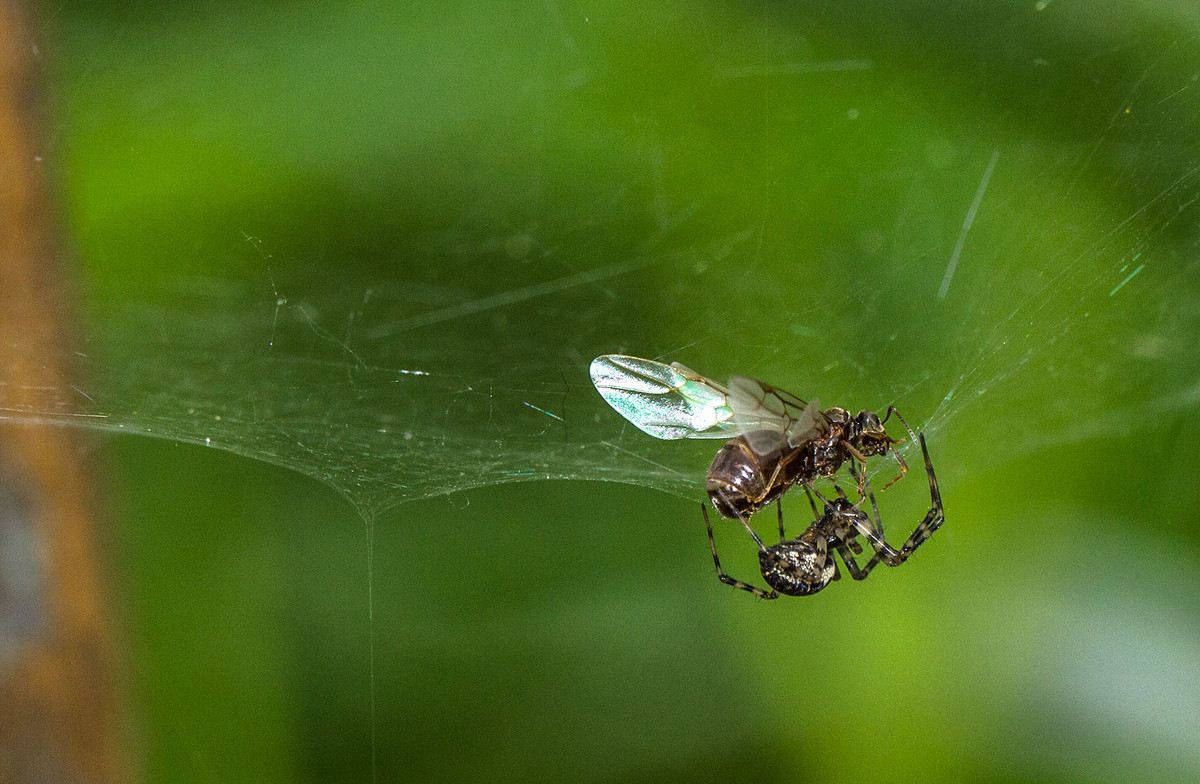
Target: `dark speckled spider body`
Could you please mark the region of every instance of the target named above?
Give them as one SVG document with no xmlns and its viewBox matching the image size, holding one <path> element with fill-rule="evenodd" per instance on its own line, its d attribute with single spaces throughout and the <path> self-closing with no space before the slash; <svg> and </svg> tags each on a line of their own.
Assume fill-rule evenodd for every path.
<svg viewBox="0 0 1200 784">
<path fill-rule="evenodd" d="M 781 507 L 779 514 L 780 543 L 767 547 L 747 525 L 759 548 L 760 571 L 770 590 L 765 590 L 728 576 L 721 568 L 706 507 L 702 507 L 716 569 L 721 582 L 745 590 L 765 599 L 775 599 L 782 595 L 803 596 L 816 593 L 840 576 L 833 552 L 837 551 L 854 580 L 865 579 L 879 562 L 894 567 L 904 562 L 943 523 L 944 515 L 940 493 L 923 434 L 919 437 L 930 487 L 931 508 L 899 551 L 890 546 L 884 538 L 874 493 L 867 489 L 874 515 L 874 522 L 835 485 L 838 497 L 831 500 L 823 499 L 824 510 L 798 538 L 785 539 Z M 860 535 L 866 538 L 875 552 L 865 567 L 859 567 L 855 555 L 863 553 L 858 539 Z"/>
</svg>

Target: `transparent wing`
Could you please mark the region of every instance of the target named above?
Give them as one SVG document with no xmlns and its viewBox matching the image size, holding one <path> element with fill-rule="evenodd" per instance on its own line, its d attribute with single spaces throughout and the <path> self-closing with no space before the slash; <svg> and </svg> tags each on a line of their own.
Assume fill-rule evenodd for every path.
<svg viewBox="0 0 1200 784">
<path fill-rule="evenodd" d="M 728 399 L 729 392 L 723 385 L 706 378 L 678 363 L 667 364 L 630 356 L 613 354 L 598 357 L 591 363 L 590 372 L 594 385 L 607 403 L 636 427 L 654 437 L 669 440 L 688 438 L 731 438 L 739 433 Z"/>
<path fill-rule="evenodd" d="M 795 447 L 806 441 L 825 435 L 829 429 L 829 423 L 822 410 L 818 399 L 810 400 L 801 415 L 793 424 L 787 434 L 787 438 L 789 446 Z"/>
<path fill-rule="evenodd" d="M 735 424 L 753 451 L 759 454 L 765 454 L 785 444 L 791 448 L 826 432 L 827 424 L 817 399 L 807 402 L 784 391 L 748 377 L 734 375 L 729 382 L 729 402 Z"/>
</svg>

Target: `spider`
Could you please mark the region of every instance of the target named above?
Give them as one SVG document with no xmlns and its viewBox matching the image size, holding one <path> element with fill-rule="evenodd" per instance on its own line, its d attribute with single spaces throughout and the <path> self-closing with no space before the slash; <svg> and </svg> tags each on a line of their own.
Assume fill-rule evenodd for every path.
<svg viewBox="0 0 1200 784">
<path fill-rule="evenodd" d="M 873 492 L 867 487 L 874 515 L 874 526 L 866 514 L 850 501 L 840 487 L 835 484 L 838 497 L 830 501 L 821 496 L 825 511 L 817 517 L 815 502 L 810 498 L 816 518 L 804 533 L 790 541 L 785 536 L 781 505 L 777 501 L 780 543 L 769 547 L 747 526 L 758 546 L 761 574 L 771 590 L 767 591 L 727 575 L 721 567 L 706 506 L 701 504 L 717 574 L 722 583 L 747 591 L 763 599 L 776 599 L 782 595 L 804 596 L 814 594 L 841 576 L 830 548 L 839 553 L 853 580 L 863 580 L 880 562 L 892 567 L 900 565 L 941 526 L 944 520 L 943 505 L 923 433 L 919 437 L 930 487 L 931 508 L 902 547 L 897 551 L 884 539 L 877 505 Z M 866 538 L 875 552 L 864 568 L 858 566 L 855 556 L 863 551 L 857 539 L 860 534 Z"/>
</svg>

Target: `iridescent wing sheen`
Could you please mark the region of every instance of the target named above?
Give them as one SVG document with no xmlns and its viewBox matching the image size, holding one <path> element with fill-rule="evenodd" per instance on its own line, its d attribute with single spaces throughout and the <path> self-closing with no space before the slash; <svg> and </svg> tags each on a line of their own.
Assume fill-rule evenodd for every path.
<svg viewBox="0 0 1200 784">
<path fill-rule="evenodd" d="M 606 402 L 626 419 L 644 432 L 657 438 L 671 440 L 686 438 L 732 438 L 740 432 L 733 420 L 734 413 L 728 402 L 729 391 L 725 386 L 706 378 L 678 363 L 667 364 L 630 356 L 613 354 L 598 357 L 591 363 L 590 372 L 593 383 Z"/>
<path fill-rule="evenodd" d="M 795 448 L 805 441 L 822 435 L 828 427 L 818 400 L 807 402 L 784 391 L 748 377 L 734 375 L 729 382 L 729 403 L 735 423 L 753 451 L 762 455 L 784 446 Z"/>
</svg>

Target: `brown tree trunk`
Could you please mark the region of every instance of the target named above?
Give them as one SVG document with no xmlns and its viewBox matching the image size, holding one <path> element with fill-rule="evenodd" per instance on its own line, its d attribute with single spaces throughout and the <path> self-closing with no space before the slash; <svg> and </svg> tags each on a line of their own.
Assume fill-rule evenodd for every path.
<svg viewBox="0 0 1200 784">
<path fill-rule="evenodd" d="M 37 48 L 28 33 L 24 8 L 14 0 L 0 0 L 0 782 L 109 782 L 129 780 L 120 733 L 111 613 L 106 607 L 100 542 L 92 508 L 88 478 L 76 429 L 27 423 L 39 414 L 62 415 L 77 384 L 71 378 L 67 299 L 59 275 L 53 229 L 39 155 L 40 106 L 36 86 Z"/>
</svg>

